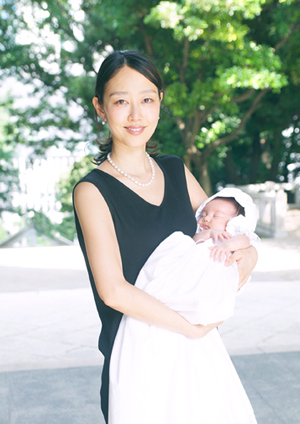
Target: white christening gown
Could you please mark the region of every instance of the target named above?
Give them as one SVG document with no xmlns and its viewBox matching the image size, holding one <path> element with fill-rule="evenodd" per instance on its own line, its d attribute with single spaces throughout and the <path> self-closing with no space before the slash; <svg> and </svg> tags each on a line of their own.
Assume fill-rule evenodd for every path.
<svg viewBox="0 0 300 424">
<path fill-rule="evenodd" d="M 257 424 L 251 405 L 217 330 L 213 330 L 202 339 L 190 339 L 180 334 L 149 325 L 127 316 L 123 316 L 114 344 L 110 365 L 109 396 L 109 424 Z M 175 232 L 160 244 L 142 268 L 135 285 L 150 294 L 183 316 L 193 324 L 206 324 L 225 320 L 233 314 L 236 294 L 238 286 L 238 272 L 236 264 L 226 268 L 223 263 L 213 262 L 209 257 L 211 241 L 197 244 L 189 237 L 180 232 Z"/>
</svg>

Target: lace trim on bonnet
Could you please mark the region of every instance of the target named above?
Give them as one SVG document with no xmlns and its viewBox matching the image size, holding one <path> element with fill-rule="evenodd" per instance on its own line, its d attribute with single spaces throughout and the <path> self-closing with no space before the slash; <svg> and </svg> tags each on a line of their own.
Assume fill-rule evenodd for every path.
<svg viewBox="0 0 300 424">
<path fill-rule="evenodd" d="M 233 197 L 245 210 L 245 216 L 239 215 L 230 219 L 226 227 L 226 231 L 227 231 L 233 236 L 245 234 L 249 239 L 251 244 L 255 242 L 260 240 L 258 236 L 254 232 L 256 227 L 258 212 L 255 204 L 250 196 L 241 190 L 237 188 L 225 188 L 220 191 L 209 198 L 200 206 L 196 212 L 196 220 L 198 221 L 204 207 L 212 200 L 217 197 Z M 197 233 L 200 231 L 197 227 Z"/>
</svg>

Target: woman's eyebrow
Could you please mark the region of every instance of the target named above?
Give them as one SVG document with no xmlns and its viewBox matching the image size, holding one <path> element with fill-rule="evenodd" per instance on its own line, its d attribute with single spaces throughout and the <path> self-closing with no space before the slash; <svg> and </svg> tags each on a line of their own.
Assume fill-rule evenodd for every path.
<svg viewBox="0 0 300 424">
<path fill-rule="evenodd" d="M 129 94 L 128 91 L 115 91 L 110 94 L 109 93 L 109 97 L 111 97 L 115 95 L 124 95 Z M 156 91 L 153 89 L 146 89 L 148 90 L 144 90 L 140 92 L 140 94 L 151 93 L 155 93 L 156 95 Z"/>
<path fill-rule="evenodd" d="M 157 91 L 153 89 L 149 89 L 141 91 L 141 93 L 149 93 L 147 92 L 151 93 L 155 93 L 156 95 Z"/>
<path fill-rule="evenodd" d="M 124 91 L 116 91 L 114 92 L 113 92 L 108 96 L 111 97 L 115 95 L 121 95 L 128 94 L 128 92 Z"/>
</svg>

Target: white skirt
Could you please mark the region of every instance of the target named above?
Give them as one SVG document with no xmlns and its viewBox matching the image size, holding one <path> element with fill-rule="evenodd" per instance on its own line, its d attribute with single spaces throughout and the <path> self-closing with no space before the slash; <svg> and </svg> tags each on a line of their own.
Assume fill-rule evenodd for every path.
<svg viewBox="0 0 300 424">
<path fill-rule="evenodd" d="M 201 339 L 190 339 L 180 334 L 149 325 L 127 316 L 123 316 L 114 344 L 110 365 L 109 394 L 109 424 L 256 424 L 254 414 L 247 396 L 216 328 Z M 179 313 L 194 324 L 206 324 L 224 320 L 233 314 L 235 300 L 238 284 L 238 272 L 236 264 L 226 268 L 223 263 L 213 262 L 209 257 L 211 241 L 196 245 L 194 241 L 180 232 L 175 232 L 161 243 L 149 258 L 138 276 L 136 285 Z"/>
</svg>

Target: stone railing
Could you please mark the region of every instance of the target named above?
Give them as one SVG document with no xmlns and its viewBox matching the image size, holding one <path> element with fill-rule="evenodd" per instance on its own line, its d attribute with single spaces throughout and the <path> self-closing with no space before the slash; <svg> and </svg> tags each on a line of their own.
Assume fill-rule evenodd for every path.
<svg viewBox="0 0 300 424">
<path fill-rule="evenodd" d="M 294 186 L 294 202 L 291 206 L 293 207 L 300 208 L 300 183 L 298 186 L 298 184 Z"/>
<path fill-rule="evenodd" d="M 300 187 L 289 183 L 284 183 L 266 182 L 262 184 L 253 184 L 242 186 L 236 186 L 251 196 L 258 209 L 258 220 L 256 230 L 257 234 L 262 237 L 268 237 L 277 238 L 286 236 L 285 227 L 285 221 L 288 204 L 287 199 L 287 191 L 293 191 L 295 195 L 295 202 L 291 206 L 300 208 Z"/>
</svg>

